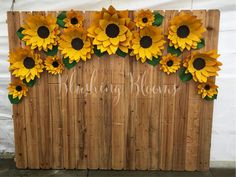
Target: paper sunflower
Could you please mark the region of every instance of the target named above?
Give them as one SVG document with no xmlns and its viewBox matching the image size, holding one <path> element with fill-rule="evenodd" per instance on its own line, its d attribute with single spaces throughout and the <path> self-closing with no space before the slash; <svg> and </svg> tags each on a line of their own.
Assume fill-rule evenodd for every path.
<svg viewBox="0 0 236 177">
<path fill-rule="evenodd" d="M 24 95 L 25 97 L 28 91 L 28 89 L 24 83 L 23 85 L 23 82 L 19 80 L 18 80 L 16 81 L 15 81 L 9 84 L 8 88 L 9 92 L 8 94 L 12 96 L 13 99 L 17 99 L 16 98 L 20 100 Z"/>
<path fill-rule="evenodd" d="M 216 73 L 220 70 L 219 66 L 223 65 L 222 64 L 221 62 L 217 61 L 217 59 L 219 56 L 214 49 L 210 51 L 201 53 L 193 52 L 184 60 L 184 67 L 186 67 L 186 73 L 191 73 L 193 77 L 194 81 L 198 82 L 203 83 L 207 82 L 207 78 L 211 76 L 215 76 L 219 74 Z"/>
<path fill-rule="evenodd" d="M 165 56 L 163 56 L 160 62 L 160 66 L 161 64 L 160 69 L 162 70 L 169 75 L 169 74 L 174 73 L 180 68 L 181 63 L 181 59 L 175 56 L 175 55 L 168 54 Z"/>
<path fill-rule="evenodd" d="M 139 27 L 141 29 L 148 26 L 152 26 L 152 25 L 154 21 L 154 17 L 153 13 L 149 10 L 141 10 L 137 12 L 136 12 L 134 21 L 135 21 L 137 27 Z"/>
<path fill-rule="evenodd" d="M 168 39 L 170 40 L 169 44 L 170 46 L 174 46 L 175 49 L 179 48 L 182 52 L 185 49 L 190 50 L 192 47 L 192 49 L 196 49 L 197 48 L 197 44 L 201 41 L 202 35 L 206 30 L 203 26 L 203 25 L 200 19 L 197 19 L 197 17 L 192 15 L 193 14 L 181 12 L 178 16 L 176 16 L 171 20 L 168 33 Z"/>
<path fill-rule="evenodd" d="M 92 47 L 91 41 L 90 40 L 87 36 L 87 32 L 81 28 L 78 28 L 72 27 L 64 30 L 64 32 L 61 36 L 61 38 L 59 41 L 59 51 L 60 49 L 63 56 L 64 54 L 64 58 L 69 58 L 69 63 L 71 63 L 74 61 L 78 62 L 82 59 L 84 61 L 91 58 L 91 53 L 93 52 Z"/>
<path fill-rule="evenodd" d="M 93 25 L 88 29 L 88 36 L 92 38 L 93 38 L 93 44 L 97 46 L 97 50 L 98 48 L 102 53 L 107 51 L 109 55 L 114 54 L 115 54 L 118 49 L 119 49 L 123 52 L 128 53 L 128 50 L 130 46 L 130 42 L 132 38 L 132 34 L 130 30 L 134 27 L 133 23 L 131 21 L 128 17 L 128 11 L 116 11 L 111 5 L 108 10 L 104 9 L 99 13 L 98 12 L 95 16 Z"/>
<path fill-rule="evenodd" d="M 84 18 L 80 12 L 76 12 L 72 10 L 70 12 L 69 10 L 66 14 L 66 18 L 63 20 L 65 23 L 65 27 L 73 27 L 71 26 L 78 27 L 82 27 L 82 26 L 84 19 Z"/>
<path fill-rule="evenodd" d="M 12 71 L 12 75 L 18 77 L 22 80 L 26 79 L 25 80 L 26 82 L 30 82 L 30 81 L 35 79 L 35 77 L 40 77 L 40 73 L 43 72 L 43 62 L 40 57 L 40 55 L 35 53 L 27 47 L 28 48 L 19 48 L 14 51 L 10 53 L 9 59 L 10 65 L 9 70 Z"/>
<path fill-rule="evenodd" d="M 219 87 L 213 83 L 209 82 L 206 83 L 202 83 L 198 85 L 198 94 L 199 94 L 203 97 L 201 98 L 209 97 L 207 98 L 212 98 L 216 95 L 218 94 L 217 88 Z"/>
<path fill-rule="evenodd" d="M 162 55 L 162 50 L 164 49 L 164 45 L 165 41 L 164 42 L 164 37 L 162 34 L 162 30 L 159 28 L 154 26 L 150 26 L 139 30 L 140 31 L 134 31 L 134 37 L 132 41 L 132 45 L 131 48 L 132 50 L 131 55 L 136 57 L 137 60 L 141 59 L 141 62 L 145 62 L 147 60 L 152 60 L 153 57 L 157 58 Z"/>
<path fill-rule="evenodd" d="M 61 74 L 64 69 L 64 65 L 62 61 L 59 57 L 55 56 L 48 56 L 44 62 L 46 70 L 51 74 L 57 75 L 55 74 Z"/>
<path fill-rule="evenodd" d="M 21 26 L 25 29 L 21 33 L 25 36 L 21 39 L 26 42 L 26 45 L 31 47 L 31 49 L 35 49 L 47 51 L 57 45 L 57 42 L 59 38 L 58 35 L 60 33 L 58 25 L 56 23 L 57 19 L 51 15 L 43 16 L 38 14 L 36 15 L 32 15 L 30 13 L 24 21 L 24 24 Z"/>
</svg>

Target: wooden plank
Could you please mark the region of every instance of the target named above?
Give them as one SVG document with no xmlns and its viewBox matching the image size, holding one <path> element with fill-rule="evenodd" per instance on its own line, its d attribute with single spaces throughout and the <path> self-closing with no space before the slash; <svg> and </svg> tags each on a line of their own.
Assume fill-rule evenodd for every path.
<svg viewBox="0 0 236 177">
<path fill-rule="evenodd" d="M 188 111 L 187 120 L 186 127 L 187 125 L 186 143 L 185 166 L 185 170 L 189 171 L 193 171 L 197 169 L 198 148 L 199 124 L 200 119 L 202 114 L 201 112 L 202 108 L 202 101 L 201 97 L 197 94 L 197 83 L 193 81 L 189 82 L 189 90 Z M 198 19 L 201 19 L 204 26 L 205 26 L 205 22 L 206 12 L 205 10 L 195 10 L 197 11 L 193 11 L 193 15 L 196 15 Z M 205 49 L 200 49 L 199 52 L 203 51 Z"/>
<path fill-rule="evenodd" d="M 200 128 L 199 141 L 198 170 L 203 171 L 209 170 L 210 153 L 211 141 L 212 122 L 214 102 L 210 102 L 205 100 L 202 100 L 203 109 L 202 114 L 202 118 L 200 121 Z M 218 48 L 218 44 L 219 26 L 220 11 L 218 10 L 208 10 L 206 16 L 206 26 L 207 30 L 205 40 L 207 41 L 206 44 L 205 50 L 207 51 Z M 215 76 L 209 79 L 214 82 L 215 78 Z"/>
<path fill-rule="evenodd" d="M 27 162 L 27 145 L 26 130 L 25 126 L 24 105 L 24 99 L 22 102 L 17 105 L 13 105 L 13 112 L 14 132 L 15 149 L 16 163 L 16 167 L 19 168 L 27 168 L 28 163 Z M 8 30 L 9 48 L 10 52 L 14 51 L 17 48 L 21 46 L 21 43 L 17 35 L 16 36 L 16 32 L 20 27 L 20 13 L 18 12 L 8 12 L 7 15 Z M 15 78 L 12 76 L 10 81 L 14 81 Z"/>
</svg>

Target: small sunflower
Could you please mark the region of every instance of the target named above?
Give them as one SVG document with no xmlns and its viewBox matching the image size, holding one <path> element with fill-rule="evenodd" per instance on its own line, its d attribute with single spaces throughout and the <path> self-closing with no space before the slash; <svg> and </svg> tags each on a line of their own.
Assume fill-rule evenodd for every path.
<svg viewBox="0 0 236 177">
<path fill-rule="evenodd" d="M 61 51 L 62 55 L 64 55 L 64 58 L 69 58 L 69 63 L 71 63 L 74 61 L 79 62 L 81 58 L 84 61 L 91 58 L 91 55 L 93 51 L 92 49 L 92 45 L 90 40 L 87 36 L 87 32 L 81 28 L 70 27 L 70 28 L 65 29 L 63 35 L 62 33 L 61 38 L 59 41 L 59 48 Z"/>
<path fill-rule="evenodd" d="M 69 10 L 66 14 L 66 18 L 63 20 L 65 23 L 65 27 L 73 27 L 71 26 L 78 27 L 82 27 L 82 26 L 84 19 L 84 18 L 80 12 L 76 12 L 72 10 L 70 12 Z"/>
<path fill-rule="evenodd" d="M 18 80 L 16 81 L 15 81 L 9 84 L 8 88 L 9 92 L 8 94 L 12 96 L 13 100 L 14 99 L 18 98 L 20 100 L 24 95 L 25 97 L 28 91 L 28 88 L 27 87 L 22 81 Z"/>
<path fill-rule="evenodd" d="M 101 12 L 96 14 L 94 19 L 94 23 L 88 30 L 88 36 L 92 38 L 93 38 L 93 44 L 97 46 L 97 50 L 98 48 L 102 53 L 107 51 L 109 55 L 114 54 L 115 54 L 118 49 L 119 49 L 123 52 L 128 53 L 128 50 L 130 46 L 130 42 L 132 38 L 132 34 L 130 30 L 134 27 L 133 23 L 131 21 L 128 17 L 128 15 L 127 11 L 116 11 L 111 5 L 108 10 L 104 9 Z"/>
<path fill-rule="evenodd" d="M 27 47 L 25 48 L 19 48 L 14 51 L 10 53 L 9 59 L 10 65 L 9 70 L 12 71 L 12 75 L 13 75 L 20 78 L 22 80 L 26 79 L 26 82 L 30 82 L 30 81 L 35 79 L 35 77 L 40 77 L 40 73 L 43 72 L 43 62 L 39 54 L 34 53 L 31 49 Z"/>
<path fill-rule="evenodd" d="M 31 47 L 31 49 L 36 49 L 36 48 L 40 51 L 42 50 L 47 51 L 57 45 L 57 42 L 59 38 L 58 36 L 60 32 L 59 29 L 58 25 L 56 23 L 57 19 L 50 14 L 46 16 L 38 15 L 40 14 L 35 15 L 29 14 L 25 20 L 24 19 L 24 24 L 21 26 L 25 29 L 21 32 L 24 36 L 22 40 L 26 42 L 26 45 Z"/>
<path fill-rule="evenodd" d="M 177 57 L 174 55 L 172 55 L 168 53 L 166 56 L 163 56 L 160 62 L 161 65 L 160 68 L 162 70 L 169 75 L 169 74 L 174 73 L 180 68 L 181 63 L 181 59 Z"/>
<path fill-rule="evenodd" d="M 198 85 L 198 94 L 199 94 L 203 97 L 201 98 L 209 97 L 207 98 L 212 98 L 216 95 L 218 94 L 217 88 L 219 87 L 213 83 L 209 82 L 206 83 L 202 83 Z"/>
<path fill-rule="evenodd" d="M 193 14 L 187 13 L 181 12 L 181 13 L 173 18 L 170 23 L 168 35 L 168 39 L 170 40 L 169 45 L 175 47 L 175 49 L 179 48 L 182 52 L 185 48 L 188 50 L 197 48 L 197 44 L 201 41 L 202 35 L 206 30 L 203 26 L 203 25 L 200 19 L 197 19 L 197 17 L 192 15 Z"/>
<path fill-rule="evenodd" d="M 150 26 L 139 30 L 140 31 L 135 31 L 133 32 L 134 36 L 132 43 L 131 49 L 132 49 L 131 55 L 136 57 L 137 60 L 141 59 L 141 62 L 145 62 L 147 60 L 152 60 L 153 57 L 157 58 L 162 55 L 162 50 L 164 49 L 164 45 L 165 41 L 164 42 L 164 37 L 162 34 L 162 30 L 159 28 L 154 26 Z"/>
<path fill-rule="evenodd" d="M 141 29 L 148 26 L 152 26 L 152 25 L 154 21 L 154 17 L 153 13 L 149 10 L 141 10 L 136 13 L 134 21 L 135 21 L 137 27 L 139 27 Z"/>
<path fill-rule="evenodd" d="M 211 51 L 201 53 L 193 52 L 184 60 L 184 67 L 186 67 L 186 73 L 191 73 L 193 77 L 194 81 L 198 82 L 203 83 L 207 82 L 208 77 L 218 75 L 218 73 L 216 73 L 220 70 L 219 66 L 223 65 L 222 64 L 221 62 L 217 61 L 217 59 L 219 56 L 215 50 L 211 50 Z"/>
<path fill-rule="evenodd" d="M 64 69 L 64 65 L 61 59 L 57 56 L 48 56 L 44 62 L 45 66 L 45 69 L 50 73 L 55 75 L 57 74 L 61 74 Z"/>
</svg>

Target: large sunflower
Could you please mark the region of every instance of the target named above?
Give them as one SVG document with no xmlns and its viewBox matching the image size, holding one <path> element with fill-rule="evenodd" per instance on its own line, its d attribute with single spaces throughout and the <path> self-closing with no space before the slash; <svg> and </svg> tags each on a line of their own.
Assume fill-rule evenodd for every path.
<svg viewBox="0 0 236 177">
<path fill-rule="evenodd" d="M 92 47 L 91 41 L 90 40 L 87 36 L 87 32 L 81 28 L 72 27 L 64 30 L 64 32 L 61 36 L 61 38 L 59 41 L 59 48 L 64 56 L 64 58 L 69 58 L 69 63 L 71 63 L 74 61 L 79 62 L 81 58 L 84 61 L 91 58 L 91 53 L 93 52 Z"/>
<path fill-rule="evenodd" d="M 80 12 L 76 12 L 72 10 L 70 12 L 69 10 L 66 14 L 66 18 L 63 20 L 65 23 L 65 27 L 73 27 L 71 26 L 78 27 L 82 27 L 82 26 L 84 19 L 84 18 Z"/>
<path fill-rule="evenodd" d="M 35 49 L 47 51 L 57 45 L 57 40 L 59 39 L 58 34 L 60 33 L 58 25 L 56 23 L 56 17 L 55 17 L 50 14 L 46 16 L 44 16 L 37 14 L 35 15 L 29 14 L 25 20 L 24 19 L 24 24 L 21 26 L 25 29 L 21 32 L 24 36 L 22 40 L 26 42 L 26 46 L 27 45 L 31 47 L 31 49 Z"/>
<path fill-rule="evenodd" d="M 28 48 L 19 48 L 14 51 L 10 53 L 9 59 L 10 65 L 9 70 L 12 71 L 12 75 L 13 75 L 20 78 L 22 80 L 26 79 L 26 82 L 30 82 L 30 81 L 35 79 L 35 77 L 40 77 L 40 73 L 43 72 L 43 62 L 41 58 L 40 59 L 40 55 L 35 53 L 27 47 Z"/>
<path fill-rule="evenodd" d="M 181 13 L 173 18 L 170 23 L 169 30 L 168 39 L 170 40 L 169 44 L 170 46 L 174 46 L 177 50 L 178 47 L 182 52 L 185 48 L 188 50 L 192 49 L 196 49 L 197 47 L 198 42 L 200 42 L 202 37 L 203 32 L 207 31 L 206 30 L 203 26 L 203 25 L 200 19 L 197 19 L 197 17 L 192 15 L 193 14 L 187 13 L 181 12 Z"/>
<path fill-rule="evenodd" d="M 28 91 L 28 89 L 24 83 L 23 85 L 23 82 L 19 80 L 18 80 L 16 81 L 15 81 L 9 84 L 8 88 L 9 92 L 8 94 L 12 96 L 13 100 L 14 99 L 18 98 L 20 100 L 24 95 L 25 97 Z"/>
<path fill-rule="evenodd" d="M 135 21 L 137 27 L 139 27 L 141 29 L 148 26 L 152 26 L 152 25 L 154 21 L 154 16 L 152 12 L 148 9 L 149 10 L 141 10 L 137 12 L 136 12 L 134 21 Z"/>
<path fill-rule="evenodd" d="M 181 59 L 177 57 L 174 55 L 172 55 L 168 53 L 166 56 L 163 56 L 160 62 L 160 66 L 161 64 L 160 69 L 162 70 L 169 75 L 171 73 L 175 73 L 180 67 L 181 63 Z"/>
<path fill-rule="evenodd" d="M 140 31 L 134 31 L 134 37 L 132 41 L 132 47 L 131 45 L 132 50 L 131 55 L 136 57 L 137 60 L 141 59 L 141 62 L 145 62 L 147 60 L 152 60 L 154 56 L 156 59 L 157 57 L 162 55 L 162 50 L 164 49 L 164 45 L 165 41 L 164 42 L 164 37 L 162 34 L 162 30 L 159 28 L 154 26 L 150 26 L 139 30 Z"/>
<path fill-rule="evenodd" d="M 219 58 L 219 54 L 217 54 L 215 50 L 211 50 L 211 51 L 201 53 L 193 52 L 184 60 L 184 67 L 186 67 L 186 73 L 191 73 L 193 77 L 194 81 L 198 82 L 203 83 L 207 82 L 207 78 L 211 76 L 215 76 L 219 74 L 216 73 L 220 70 L 219 66 L 223 65 L 222 64 L 221 62 L 217 61 L 218 56 Z"/>
<path fill-rule="evenodd" d="M 213 98 L 216 94 L 217 96 L 218 91 L 217 90 L 218 86 L 213 83 L 209 82 L 205 83 L 202 83 L 198 85 L 198 95 L 199 93 L 202 97 L 203 98 L 207 97 L 209 98 Z"/>
<path fill-rule="evenodd" d="M 133 23 L 131 21 L 128 17 L 128 11 L 116 11 L 111 5 L 108 10 L 104 9 L 99 13 L 95 14 L 94 22 L 92 26 L 88 29 L 88 36 L 92 38 L 93 38 L 93 44 L 97 46 L 97 50 L 98 49 L 102 52 L 103 52 L 107 51 L 109 55 L 114 54 L 115 54 L 118 49 L 128 54 L 128 50 L 130 46 L 130 42 L 132 38 L 132 34 L 130 30 L 134 27 Z"/>
<path fill-rule="evenodd" d="M 44 62 L 45 66 L 45 69 L 50 73 L 55 75 L 57 74 L 61 74 L 64 69 L 64 65 L 61 59 L 57 56 L 48 56 Z"/>
</svg>

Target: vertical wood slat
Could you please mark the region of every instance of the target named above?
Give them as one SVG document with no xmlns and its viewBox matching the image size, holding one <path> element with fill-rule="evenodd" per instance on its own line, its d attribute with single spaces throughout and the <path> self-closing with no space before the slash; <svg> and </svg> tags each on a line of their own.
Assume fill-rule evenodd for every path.
<svg viewBox="0 0 236 177">
<path fill-rule="evenodd" d="M 198 170 L 202 171 L 209 169 L 209 159 L 213 103 L 202 100 L 196 93 L 196 86 L 195 82 L 182 83 L 176 74 L 168 75 L 159 70 L 159 66 L 154 67 L 147 64 L 141 64 L 132 57 L 121 58 L 115 55 L 111 56 L 106 55 L 99 58 L 95 56 L 85 63 L 81 62 L 70 70 L 65 69 L 61 77 L 53 76 L 44 72 L 34 88 L 30 89 L 28 96 L 19 104 L 13 106 L 13 113 L 15 132 L 16 156 L 16 163 L 18 168 L 69 169 L 107 169 L 154 170 L 158 169 L 165 170 L 186 170 L 191 171 Z M 219 11 L 192 11 L 195 15 L 202 19 L 208 30 L 205 35 L 206 47 L 200 51 L 209 50 L 217 47 L 219 24 Z M 8 18 L 10 51 L 21 44 L 15 33 L 24 18 L 24 13 L 8 12 Z M 89 83 L 94 70 L 97 71 L 93 86 L 98 87 L 103 84 L 103 89 L 111 89 L 112 85 L 122 90 L 118 104 L 113 101 L 118 97 L 117 93 L 104 92 L 102 93 L 90 91 L 74 95 L 78 86 L 84 87 Z M 137 88 L 135 84 L 131 93 L 130 77 L 129 72 L 132 76 L 134 84 L 138 78 L 142 79 L 144 73 L 146 78 L 145 85 L 160 85 L 162 89 L 161 94 L 136 95 Z M 158 11 L 165 16 L 162 27 L 166 36 L 170 18 L 171 19 L 178 11 Z M 85 29 L 91 24 L 93 12 L 85 12 Z M 165 91 L 176 89 L 176 96 L 170 95 Z M 190 53 L 184 52 L 183 59 Z M 48 12 L 56 16 L 56 12 Z M 69 84 L 72 83 L 70 92 Z M 33 12 L 43 14 L 45 12 Z M 130 18 L 134 13 L 130 12 Z M 33 105 L 27 108 L 29 104 Z"/>
</svg>

